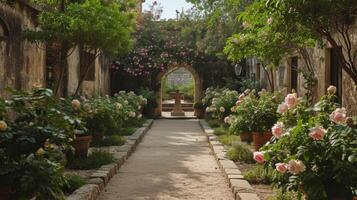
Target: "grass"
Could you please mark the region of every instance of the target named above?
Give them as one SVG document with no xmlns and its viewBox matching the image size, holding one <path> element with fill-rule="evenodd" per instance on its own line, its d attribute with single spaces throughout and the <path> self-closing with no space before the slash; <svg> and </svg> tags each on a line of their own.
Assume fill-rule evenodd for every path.
<svg viewBox="0 0 357 200">
<path fill-rule="evenodd" d="M 84 179 L 77 175 L 66 175 L 67 184 L 66 184 L 62 190 L 63 190 L 65 194 L 70 194 L 72 193 L 79 188 L 86 184 L 86 181 Z"/>
<path fill-rule="evenodd" d="M 92 141 L 91 144 L 92 147 L 96 147 L 113 146 L 119 146 L 124 145 L 125 141 L 125 139 L 121 136 L 116 135 L 112 136 L 106 137 L 102 140 L 98 141 Z"/>
<path fill-rule="evenodd" d="M 254 163 L 253 154 L 249 147 L 247 145 L 240 143 L 242 144 L 236 144 L 228 150 L 227 154 L 228 158 L 234 161 L 241 161 L 247 163 Z"/>
<path fill-rule="evenodd" d="M 218 136 L 218 139 L 223 145 L 232 146 L 240 142 L 240 137 L 235 135 L 230 135 L 224 134 L 226 135 L 222 135 Z"/>
<path fill-rule="evenodd" d="M 262 165 L 257 165 L 245 172 L 243 172 L 243 175 L 246 180 L 252 184 L 270 184 L 272 183 L 273 175 L 273 170 L 271 169 L 267 171 L 266 171 Z"/>
<path fill-rule="evenodd" d="M 86 158 L 76 158 L 72 161 L 69 163 L 68 168 L 73 169 L 82 170 L 97 169 L 103 165 L 109 164 L 114 162 L 114 158 L 113 155 L 108 152 L 101 150 L 95 150 Z"/>
</svg>

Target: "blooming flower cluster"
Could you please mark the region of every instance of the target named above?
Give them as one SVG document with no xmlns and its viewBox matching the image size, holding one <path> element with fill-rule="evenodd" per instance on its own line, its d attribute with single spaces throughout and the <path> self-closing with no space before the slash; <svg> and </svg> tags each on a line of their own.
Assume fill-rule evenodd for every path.
<svg viewBox="0 0 357 200">
<path fill-rule="evenodd" d="M 284 100 L 279 106 L 276 112 L 282 115 L 271 129 L 273 137 L 269 144 L 263 146 L 260 150 L 253 153 L 253 158 L 257 163 L 262 164 L 266 167 L 272 167 L 276 170 L 277 174 L 273 182 L 279 183 L 279 187 L 300 189 L 302 184 L 306 188 L 313 188 L 315 183 L 320 183 L 324 181 L 330 182 L 336 182 L 348 188 L 356 182 L 357 176 L 348 174 L 350 167 L 357 165 L 357 160 L 353 158 L 356 154 L 352 147 L 356 141 L 354 136 L 357 132 L 353 118 L 347 117 L 347 109 L 340 107 L 335 103 L 335 97 L 336 89 L 333 85 L 327 88 L 327 95 L 322 97 L 321 100 L 312 107 L 307 104 L 294 93 L 287 94 Z M 345 170 L 347 173 L 341 172 Z M 315 195 L 311 193 L 308 195 Z"/>
</svg>

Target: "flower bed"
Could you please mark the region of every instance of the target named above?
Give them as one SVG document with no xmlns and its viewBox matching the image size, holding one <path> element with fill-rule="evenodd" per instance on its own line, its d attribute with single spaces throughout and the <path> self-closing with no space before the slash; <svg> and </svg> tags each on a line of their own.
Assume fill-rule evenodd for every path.
<svg viewBox="0 0 357 200">
<path fill-rule="evenodd" d="M 102 137 L 94 138 L 98 140 L 114 135 L 118 137 L 122 137 L 123 141 L 116 144 L 120 145 L 124 144 L 125 139 L 120 130 L 127 128 L 136 128 L 141 126 L 144 122 L 140 113 L 141 107 L 145 105 L 146 99 L 131 92 L 127 93 L 123 92 L 114 97 L 83 98 L 71 100 L 54 97 L 51 90 L 44 88 L 34 88 L 31 92 L 11 91 L 12 97 L 7 100 L 0 99 L 0 191 L 1 199 L 16 199 L 37 197 L 35 199 L 63 199 L 65 194 L 72 189 L 67 188 L 72 179 L 65 175 L 65 167 L 70 165 L 79 156 L 86 160 L 87 152 L 86 148 L 89 144 L 82 145 L 80 154 L 72 147 L 79 138 L 86 136 L 90 140 L 98 134 L 104 133 Z M 77 180 L 71 182 L 81 182 Z"/>
<path fill-rule="evenodd" d="M 357 192 L 357 140 L 356 136 L 357 132 L 357 127 L 352 118 L 347 117 L 345 109 L 336 104 L 335 88 L 332 85 L 328 90 L 328 94 L 322 97 L 320 101 L 310 108 L 307 103 L 302 100 L 298 99 L 296 94 L 288 94 L 281 106 L 287 108 L 280 110 L 282 116 L 274 127 L 274 136 L 268 145 L 263 147 L 260 152 L 255 152 L 255 158 L 258 163 L 265 163 L 265 168 L 274 167 L 276 170 L 274 176 L 274 182 L 277 186 L 285 191 L 290 190 L 303 193 L 306 199 L 352 199 Z"/>
<path fill-rule="evenodd" d="M 252 183 L 260 179 L 265 181 L 282 190 L 284 194 L 279 192 L 279 198 L 288 198 L 292 196 L 296 199 L 306 198 L 315 200 L 324 199 L 352 199 L 357 192 L 357 167 L 357 141 L 356 136 L 357 126 L 352 117 L 347 117 L 346 110 L 338 106 L 335 95 L 336 88 L 332 86 L 328 88 L 327 95 L 322 97 L 319 102 L 312 106 L 302 98 L 298 98 L 296 93 L 287 94 L 283 102 L 279 94 L 270 94 L 265 91 L 257 92 L 247 90 L 236 99 L 236 104 L 230 109 L 231 113 L 224 120 L 225 124 L 221 124 L 221 117 L 213 113 L 207 117 L 208 123 L 217 127 L 215 131 L 223 143 L 229 141 L 228 155 L 240 167 L 243 172 L 247 170 L 246 178 Z M 254 132 L 269 132 L 273 134 L 259 145 L 254 142 L 256 151 L 253 155 L 256 164 L 249 164 L 248 152 L 250 146 L 242 145 L 240 141 L 232 141 L 227 135 L 231 134 L 235 135 L 250 134 Z M 209 92 L 207 108 L 212 109 L 217 104 L 212 100 L 221 94 L 217 93 L 223 89 Z M 265 177 L 263 172 L 270 172 L 269 178 Z M 256 168 L 257 164 L 261 167 Z M 264 163 L 264 171 L 262 168 Z"/>
</svg>

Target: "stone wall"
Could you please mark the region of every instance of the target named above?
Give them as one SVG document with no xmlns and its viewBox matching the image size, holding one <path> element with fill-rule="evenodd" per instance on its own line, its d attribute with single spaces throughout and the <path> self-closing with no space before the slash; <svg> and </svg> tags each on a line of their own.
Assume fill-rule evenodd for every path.
<svg viewBox="0 0 357 200">
<path fill-rule="evenodd" d="M 314 91 L 314 101 L 316 101 L 322 96 L 326 93 L 326 89 L 330 84 L 330 69 L 331 65 L 330 60 L 330 48 L 331 47 L 327 46 L 323 48 L 317 46 L 314 48 L 309 50 L 316 72 L 316 76 L 318 81 L 316 87 Z M 305 65 L 303 59 L 297 54 L 293 54 L 283 59 L 280 65 L 276 67 L 274 74 L 275 85 L 275 89 L 286 93 L 291 90 L 291 84 L 290 86 L 291 79 L 290 75 L 291 71 L 291 62 L 290 64 L 291 57 L 298 56 L 298 70 L 305 70 Z M 357 115 L 357 87 L 352 80 L 344 70 L 342 73 L 342 106 L 346 107 L 349 115 Z M 249 70 L 251 74 L 255 75 L 256 80 L 260 80 L 266 88 L 269 88 L 266 75 L 261 67 L 258 67 L 259 63 L 255 60 L 249 62 Z M 299 96 L 303 96 L 306 92 L 303 86 L 304 82 L 304 78 L 300 72 L 298 75 L 298 87 L 297 92 Z M 354 32 L 357 39 L 357 30 Z M 261 70 L 258 72 L 259 68 Z"/>
<path fill-rule="evenodd" d="M 40 84 L 45 85 L 45 61 L 46 57 L 43 44 L 34 44 L 22 39 L 21 34 L 24 29 L 36 29 L 37 27 L 35 22 L 36 10 L 27 5 L 15 1 L 14 3 L 10 4 L 4 2 L 0 2 L 0 26 L 2 26 L 2 36 L 0 40 L 0 96 L 7 96 L 3 88 L 10 87 L 25 90 L 31 89 L 34 84 Z"/>
<path fill-rule="evenodd" d="M 100 56 L 95 59 L 95 67 L 94 71 L 95 73 L 94 80 L 92 81 L 85 80 L 82 85 L 81 90 L 80 88 L 80 93 L 87 96 L 100 95 L 104 95 L 109 94 L 110 86 L 109 88 L 110 82 L 110 69 L 109 71 L 110 60 L 104 56 Z M 77 88 L 80 75 L 80 52 L 79 48 L 75 48 L 67 59 L 68 69 L 69 70 L 68 77 L 68 83 L 67 87 L 68 95 L 73 95 Z"/>
</svg>

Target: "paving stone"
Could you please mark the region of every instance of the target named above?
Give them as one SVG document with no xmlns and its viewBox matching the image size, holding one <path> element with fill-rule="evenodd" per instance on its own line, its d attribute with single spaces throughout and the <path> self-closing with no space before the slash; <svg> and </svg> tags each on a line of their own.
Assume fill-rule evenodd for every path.
<svg viewBox="0 0 357 200">
<path fill-rule="evenodd" d="M 99 193 L 99 186 L 95 184 L 87 184 L 83 186 L 75 191 L 73 194 L 66 198 L 68 200 L 95 200 L 97 197 Z"/>
<path fill-rule="evenodd" d="M 220 160 L 219 162 L 222 168 L 225 169 L 238 169 L 238 168 L 234 162 L 230 160 Z"/>
<path fill-rule="evenodd" d="M 102 165 L 99 169 L 100 171 L 104 171 L 108 170 L 109 172 L 109 174 L 110 178 L 114 176 L 116 174 L 118 167 L 118 165 L 116 164 L 111 164 L 103 166 Z"/>
<path fill-rule="evenodd" d="M 212 141 L 209 143 L 213 146 L 222 146 L 223 148 L 223 145 L 218 141 Z"/>
<path fill-rule="evenodd" d="M 242 174 L 240 170 L 238 169 L 224 169 L 224 171 L 227 176 L 230 175 L 241 175 Z"/>
<path fill-rule="evenodd" d="M 87 184 L 95 184 L 99 186 L 99 189 L 100 191 L 104 189 L 105 185 L 103 179 L 99 178 L 91 178 L 93 179 L 89 179 L 87 182 Z"/>
<path fill-rule="evenodd" d="M 105 186 L 109 181 L 109 172 L 103 171 L 97 171 L 93 173 L 90 177 L 91 178 L 99 178 L 103 179 Z"/>
<path fill-rule="evenodd" d="M 130 140 L 130 139 L 126 141 L 126 144 L 131 145 L 131 146 L 136 144 L 136 140 Z"/>
<path fill-rule="evenodd" d="M 229 179 L 244 179 L 244 176 L 239 174 L 228 174 L 227 177 Z"/>
<path fill-rule="evenodd" d="M 119 147 L 118 150 L 120 152 L 127 152 L 128 157 L 131 153 L 132 151 L 132 146 L 127 144 L 124 145 Z"/>
<path fill-rule="evenodd" d="M 257 194 L 251 193 L 237 193 L 235 196 L 235 200 L 260 200 L 260 199 Z"/>
<path fill-rule="evenodd" d="M 222 153 L 217 153 L 216 156 L 215 156 L 217 160 L 226 160 L 227 159 L 226 154 L 227 153 L 220 152 Z"/>
<path fill-rule="evenodd" d="M 216 136 L 214 134 L 214 130 L 212 129 L 206 129 L 204 130 L 207 135 L 210 136 Z"/>
<path fill-rule="evenodd" d="M 248 181 L 240 179 L 230 179 L 229 181 L 230 183 L 231 188 L 232 186 L 232 190 L 234 193 L 235 194 L 239 192 L 242 193 L 254 193 L 254 189 L 253 188 L 249 183 Z"/>
<path fill-rule="evenodd" d="M 208 136 L 209 141 L 216 141 L 217 139 L 217 137 L 215 136 Z"/>
</svg>

